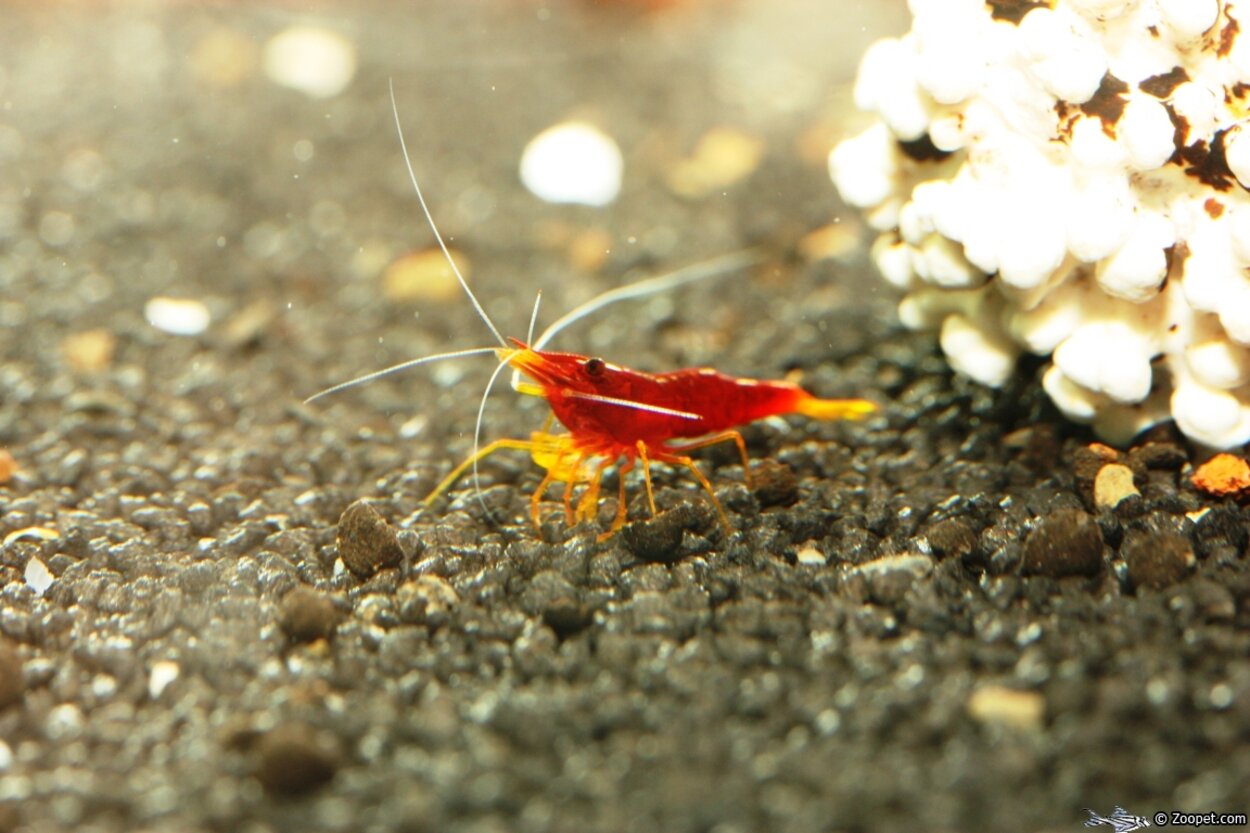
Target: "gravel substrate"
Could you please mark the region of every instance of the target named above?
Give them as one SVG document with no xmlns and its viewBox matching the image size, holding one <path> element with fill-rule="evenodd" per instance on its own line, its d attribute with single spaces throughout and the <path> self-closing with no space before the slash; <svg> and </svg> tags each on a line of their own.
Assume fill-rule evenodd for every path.
<svg viewBox="0 0 1250 833">
<path fill-rule="evenodd" d="M 661 831 L 1075 830 L 1094 811 L 1250 811 L 1250 510 L 1199 494 L 1189 477 L 1205 456 L 1165 425 L 1117 454 L 1050 408 L 1030 364 L 1007 389 L 992 392 L 951 376 L 929 337 L 901 332 L 862 251 L 820 261 L 784 254 L 840 213 L 820 157 L 837 128 L 835 91 L 861 45 L 836 62 L 826 57 L 849 12 L 821 2 L 727 3 L 651 15 L 591 4 L 444 3 L 327 6 L 322 16 L 244 6 L 156 13 L 129 6 L 0 9 L 0 442 L 17 465 L 0 492 L 0 831 Z M 488 362 L 443 365 L 304 405 L 317 389 L 412 356 L 489 343 L 463 298 L 387 298 L 378 274 L 407 250 L 428 247 L 390 121 L 387 79 L 393 78 L 417 169 L 443 228 L 471 266 L 471 280 L 505 332 L 523 335 L 536 289 L 544 289 L 543 321 L 611 286 L 754 244 L 776 252 L 763 267 L 599 314 L 552 345 L 654 370 L 709 363 L 728 373 L 775 378 L 795 371 L 820 396 L 868 396 L 884 409 L 863 424 L 770 420 L 745 429 L 753 476 L 749 489 L 733 446 L 699 454 L 733 527 L 727 534 L 690 473 L 656 467 L 656 519 L 638 482 L 629 483 L 631 525 L 603 543 L 595 535 L 615 514 L 616 477 L 606 481 L 599 523 L 567 528 L 554 491 L 535 530 L 528 505 L 542 472 L 521 454 L 501 452 L 427 508 L 423 498 L 468 450 Z M 617 139 L 627 157 L 624 193 L 606 210 L 541 204 L 516 183 L 518 153 L 535 133 L 567 117 L 586 118 Z M 295 22 L 328 27 L 355 42 L 360 70 L 344 93 L 320 101 L 267 80 L 259 47 Z M 673 194 L 665 176 L 709 128 L 726 124 L 764 141 L 764 158 L 750 178 L 701 198 Z M 543 424 L 544 408 L 501 387 L 487 410 L 487 435 L 525 437 Z M 201 334 L 180 335 L 145 321 L 145 305 L 162 296 L 188 301 L 212 320 Z"/>
</svg>

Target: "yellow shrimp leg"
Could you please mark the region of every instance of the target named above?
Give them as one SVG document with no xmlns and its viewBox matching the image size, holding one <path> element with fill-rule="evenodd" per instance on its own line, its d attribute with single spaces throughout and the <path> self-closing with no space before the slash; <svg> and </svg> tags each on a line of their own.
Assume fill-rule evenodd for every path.
<svg viewBox="0 0 1250 833">
<path fill-rule="evenodd" d="M 741 458 L 745 483 L 750 488 L 749 460 L 744 440 L 740 432 L 732 429 L 721 433 L 687 443 L 669 446 L 669 450 L 675 452 L 687 452 L 730 441 L 735 442 Z"/>
<path fill-rule="evenodd" d="M 448 488 L 475 463 L 502 449 L 511 449 L 528 451 L 534 454 L 535 442 L 531 441 L 504 438 L 494 441 L 483 447 L 466 459 L 445 476 L 424 501 L 425 505 L 429 505 Z"/>
<path fill-rule="evenodd" d="M 641 440 L 637 440 L 636 447 L 643 466 L 644 480 L 650 511 L 653 518 L 657 515 L 657 510 L 654 498 L 650 467 L 650 462 L 647 451 L 647 445 Z"/>
<path fill-rule="evenodd" d="M 627 459 L 618 470 L 618 505 L 616 514 L 608 531 L 599 535 L 598 540 L 603 541 L 615 534 L 625 524 L 627 512 L 625 481 L 625 476 L 634 466 L 634 459 Z"/>
<path fill-rule="evenodd" d="M 654 459 L 669 464 L 679 464 L 688 468 L 696 478 L 707 493 L 716 509 L 722 524 L 727 534 L 733 531 L 727 515 L 722 505 L 716 496 L 709 481 L 697 467 L 694 460 L 688 456 L 658 450 L 653 452 Z"/>
</svg>

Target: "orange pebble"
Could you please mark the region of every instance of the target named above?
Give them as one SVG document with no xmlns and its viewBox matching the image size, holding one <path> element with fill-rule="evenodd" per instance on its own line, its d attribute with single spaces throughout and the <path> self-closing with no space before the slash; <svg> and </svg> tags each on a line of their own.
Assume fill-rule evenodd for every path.
<svg viewBox="0 0 1250 833">
<path fill-rule="evenodd" d="M 1198 490 L 1216 496 L 1242 495 L 1250 492 L 1250 464 L 1244 459 L 1231 454 L 1221 453 L 1212 458 L 1198 468 L 1190 480 Z"/>
<path fill-rule="evenodd" d="M 18 465 L 15 459 L 9 451 L 4 448 L 0 448 L 0 484 L 6 484 L 18 470 Z"/>
</svg>

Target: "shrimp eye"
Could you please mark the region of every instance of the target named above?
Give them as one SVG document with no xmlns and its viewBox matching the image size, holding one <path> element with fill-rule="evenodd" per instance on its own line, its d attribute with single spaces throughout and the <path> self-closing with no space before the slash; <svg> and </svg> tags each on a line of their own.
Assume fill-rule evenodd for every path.
<svg viewBox="0 0 1250 833">
<path fill-rule="evenodd" d="M 599 358 L 589 358 L 584 363 L 584 369 L 587 374 L 592 377 L 597 377 L 601 375 L 605 368 L 605 362 Z"/>
</svg>

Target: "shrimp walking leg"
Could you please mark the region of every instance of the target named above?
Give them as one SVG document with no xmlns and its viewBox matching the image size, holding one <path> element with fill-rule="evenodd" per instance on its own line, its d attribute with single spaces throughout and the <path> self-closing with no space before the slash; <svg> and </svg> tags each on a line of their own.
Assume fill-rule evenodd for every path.
<svg viewBox="0 0 1250 833">
<path fill-rule="evenodd" d="M 600 541 L 605 540 L 615 534 L 624 524 L 626 520 L 627 508 L 625 482 L 625 475 L 634 468 L 635 463 L 632 458 L 627 458 L 618 470 L 618 502 L 616 514 L 608 531 L 603 533 L 599 537 Z"/>
<path fill-rule="evenodd" d="M 710 482 L 698 468 L 693 459 L 688 456 L 655 450 L 652 456 L 657 460 L 672 465 L 682 465 L 689 469 L 699 482 L 710 498 L 716 509 L 721 522 L 727 533 L 732 531 L 732 527 L 729 522 L 728 517 L 722 505 L 716 496 Z"/>
<path fill-rule="evenodd" d="M 669 445 L 669 451 L 684 453 L 722 443 L 731 441 L 735 443 L 741 458 L 744 480 L 749 489 L 750 485 L 749 460 L 744 439 L 739 431 L 733 430 L 723 432 L 691 442 L 678 445 Z"/>
<path fill-rule="evenodd" d="M 657 513 L 652 484 L 650 466 L 650 461 L 648 456 L 646 444 L 640 439 L 636 444 L 638 455 L 642 462 L 644 476 L 644 480 L 651 516 L 655 517 Z"/>
<path fill-rule="evenodd" d="M 523 450 L 533 454 L 536 448 L 536 443 L 531 440 L 510 439 L 506 438 L 492 442 L 471 455 L 444 477 L 431 493 L 424 501 L 425 505 L 429 505 L 471 467 L 476 463 L 497 451 L 504 449 Z"/>
</svg>

